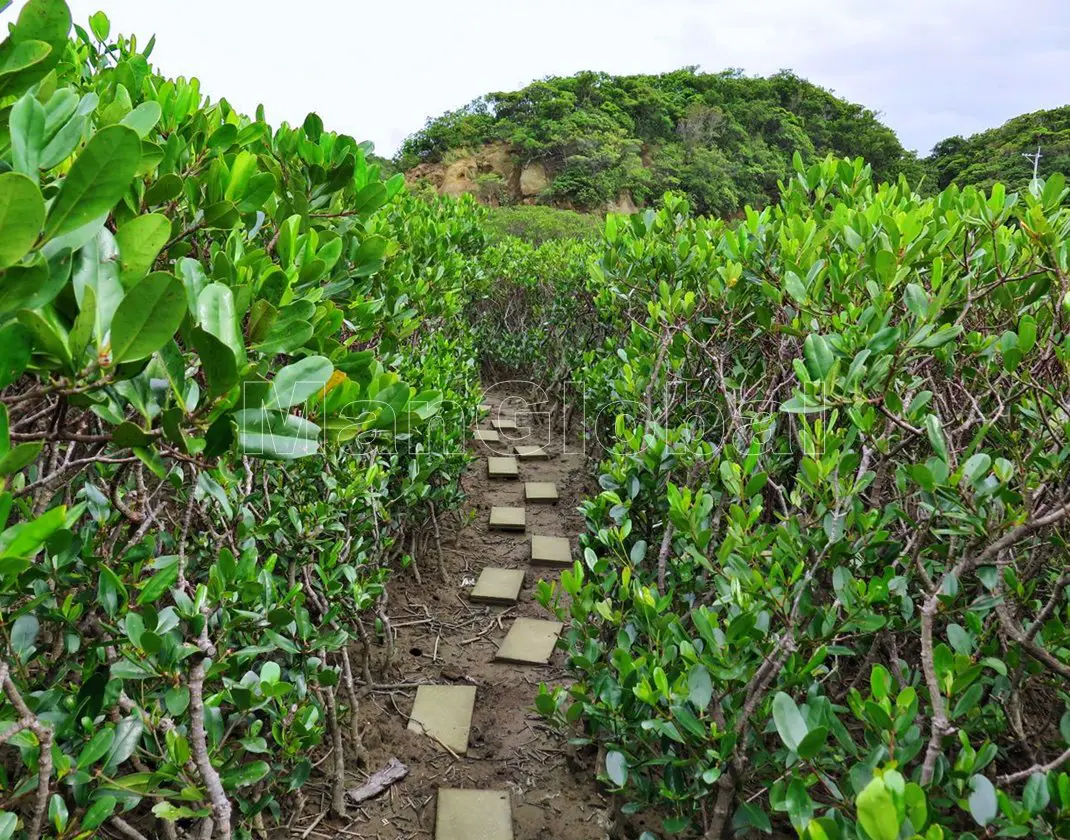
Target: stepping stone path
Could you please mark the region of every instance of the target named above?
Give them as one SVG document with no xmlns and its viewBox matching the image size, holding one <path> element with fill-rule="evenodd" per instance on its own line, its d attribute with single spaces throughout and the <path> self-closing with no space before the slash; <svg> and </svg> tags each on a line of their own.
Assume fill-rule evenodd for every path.
<svg viewBox="0 0 1070 840">
<path fill-rule="evenodd" d="M 559 498 L 555 483 L 550 482 L 525 482 L 525 498 L 527 502 L 546 503 L 553 503 L 557 502 Z"/>
<path fill-rule="evenodd" d="M 422 685 L 418 688 L 408 727 L 410 731 L 427 734 L 457 755 L 463 755 L 467 752 L 471 722 L 476 696 L 476 687 L 467 685 Z"/>
<path fill-rule="evenodd" d="M 516 507 L 492 507 L 490 514 L 490 527 L 497 530 L 520 531 L 526 530 L 526 513 L 524 508 Z"/>
<path fill-rule="evenodd" d="M 440 788 L 438 792 L 435 832 L 435 840 L 513 840 L 512 816 L 508 792 Z"/>
<path fill-rule="evenodd" d="M 519 465 L 517 459 L 512 457 L 488 457 L 488 475 L 492 478 L 519 478 Z"/>
<path fill-rule="evenodd" d="M 558 622 L 526 618 L 517 618 L 511 627 L 495 656 L 496 661 L 524 664 L 547 664 L 555 648 L 558 637 L 564 626 Z"/>
<path fill-rule="evenodd" d="M 478 602 L 503 605 L 509 605 L 517 602 L 524 580 L 525 574 L 523 570 L 485 567 L 480 574 L 478 581 L 469 595 L 469 599 L 474 602 Z"/>
<path fill-rule="evenodd" d="M 573 562 L 568 538 L 533 535 L 531 539 L 531 564 L 555 567 L 571 567 Z"/>
<path fill-rule="evenodd" d="M 434 840 L 514 840 L 510 793 L 506 790 L 483 790 L 438 788 Z M 458 757 L 466 754 L 476 696 L 475 686 L 423 685 L 418 688 L 408 728 L 432 737 Z M 564 625 L 558 622 L 519 616 L 512 622 L 494 657 L 494 661 L 519 665 L 543 666 L 549 663 Z M 468 597 L 471 602 L 506 606 L 517 605 L 524 582 L 525 570 L 485 565 Z M 569 537 L 532 535 L 530 564 L 560 568 L 572 566 L 572 553 Z M 522 462 L 551 459 L 547 446 L 519 445 L 515 447 L 516 457 L 487 457 L 487 472 L 489 479 L 518 479 Z M 526 508 L 494 505 L 490 510 L 489 527 L 495 530 L 526 532 Z M 500 415 L 500 407 L 480 405 L 481 415 L 484 419 L 498 410 L 499 416 L 489 422 L 493 429 L 475 429 L 474 440 L 485 443 L 500 442 L 499 431 L 517 431 L 517 421 Z M 557 485 L 552 481 L 529 481 L 524 484 L 524 501 L 532 503 L 554 503 L 559 500 Z"/>
</svg>

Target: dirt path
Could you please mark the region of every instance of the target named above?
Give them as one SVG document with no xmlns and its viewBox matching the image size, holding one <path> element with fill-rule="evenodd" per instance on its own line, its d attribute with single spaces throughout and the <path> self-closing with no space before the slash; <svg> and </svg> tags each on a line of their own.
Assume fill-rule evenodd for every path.
<svg viewBox="0 0 1070 840">
<path fill-rule="evenodd" d="M 468 500 L 464 511 L 468 525 L 442 545 L 450 584 L 441 583 L 435 555 L 418 557 L 422 585 L 411 572 L 399 572 L 389 584 L 389 611 L 397 641 L 391 685 L 366 694 L 361 711 L 369 762 L 364 770 L 346 769 L 354 787 L 394 756 L 409 767 L 409 775 L 383 795 L 352 811 L 348 825 L 325 819 L 307 835 L 311 837 L 401 839 L 435 837 L 437 789 L 454 788 L 507 791 L 515 840 L 597 840 L 606 836 L 606 803 L 591 775 L 575 769 L 567 743 L 535 714 L 532 704 L 540 682 L 559 684 L 565 681 L 561 651 L 554 653 L 548 666 L 520 666 L 493 662 L 495 654 L 515 617 L 552 619 L 532 598 L 536 581 L 558 575 L 554 570 L 529 566 L 531 534 L 569 538 L 573 551 L 583 522 L 576 509 L 589 485 L 584 460 L 576 440 L 564 445 L 559 431 L 553 438 L 545 424 L 523 412 L 517 414 L 518 432 L 501 431 L 501 443 L 472 443 L 476 458 L 461 481 Z M 467 755 L 456 757 L 428 736 L 407 729 L 418 683 L 473 685 L 477 687 Z M 484 566 L 526 570 L 518 604 L 506 607 L 469 603 L 468 595 Z M 489 479 L 486 456 L 512 454 L 513 444 L 548 443 L 549 460 L 520 461 L 520 479 Z M 489 530 L 491 506 L 525 507 L 527 520 L 526 532 L 508 533 Z M 525 481 L 555 482 L 559 496 L 557 504 L 524 503 Z M 488 396 L 492 414 L 478 426 L 490 430 L 493 417 L 513 417 L 517 394 Z M 298 838 L 311 822 L 305 819 L 292 830 Z"/>
</svg>

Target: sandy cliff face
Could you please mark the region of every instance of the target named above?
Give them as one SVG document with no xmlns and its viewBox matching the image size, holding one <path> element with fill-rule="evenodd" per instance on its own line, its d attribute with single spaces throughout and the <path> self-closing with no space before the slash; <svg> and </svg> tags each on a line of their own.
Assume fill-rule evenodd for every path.
<svg viewBox="0 0 1070 840">
<path fill-rule="evenodd" d="M 407 183 L 412 186 L 422 182 L 429 184 L 441 195 L 454 196 L 470 193 L 489 204 L 540 204 L 540 198 L 552 184 L 553 176 L 542 163 L 537 161 L 521 164 L 511 152 L 510 146 L 505 143 L 492 143 L 481 148 L 451 155 L 449 161 L 419 164 L 405 173 Z M 630 194 L 625 191 L 601 210 L 605 212 L 634 213 L 637 208 Z M 501 179 L 499 189 L 488 189 L 486 183 L 481 186 L 481 176 L 494 175 Z M 568 209 L 576 209 L 567 204 L 559 205 Z"/>
</svg>

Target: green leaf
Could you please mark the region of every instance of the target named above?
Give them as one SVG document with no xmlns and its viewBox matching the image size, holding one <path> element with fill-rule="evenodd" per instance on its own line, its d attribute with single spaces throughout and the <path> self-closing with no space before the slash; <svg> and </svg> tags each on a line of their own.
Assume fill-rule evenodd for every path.
<svg viewBox="0 0 1070 840">
<path fill-rule="evenodd" d="M 975 774 L 970 779 L 969 785 L 971 792 L 968 798 L 969 812 L 976 822 L 983 827 L 988 825 L 995 817 L 998 811 L 997 795 L 994 787 L 988 778 L 980 774 Z"/>
<path fill-rule="evenodd" d="M 1023 805 L 1031 814 L 1038 814 L 1045 810 L 1050 802 L 1050 796 L 1046 773 L 1033 773 L 1024 786 L 1022 799 Z"/>
<path fill-rule="evenodd" d="M 114 738 L 104 763 L 104 772 L 109 775 L 113 774 L 116 769 L 133 755 L 141 736 L 143 729 L 141 717 L 135 714 L 121 720 L 116 726 Z"/>
<path fill-rule="evenodd" d="M 962 654 L 969 655 L 972 651 L 973 645 L 972 638 L 968 632 L 960 625 L 953 623 L 947 626 L 947 636 L 952 648 L 957 652 Z"/>
<path fill-rule="evenodd" d="M 161 214 L 149 214 L 134 218 L 121 226 L 115 236 L 120 258 L 120 277 L 123 287 L 129 289 L 138 283 L 153 268 L 156 258 L 170 238 L 171 225 L 167 217 Z"/>
<path fill-rule="evenodd" d="M 106 14 L 101 11 L 99 11 L 90 16 L 89 21 L 91 30 L 97 39 L 102 42 L 106 41 L 110 32 L 110 22 Z"/>
<path fill-rule="evenodd" d="M 606 772 L 608 777 L 616 787 L 623 788 L 628 779 L 628 764 L 626 756 L 619 751 L 612 750 L 607 752 L 605 761 L 606 765 Z"/>
<path fill-rule="evenodd" d="M 232 350 L 212 334 L 200 328 L 195 328 L 190 331 L 190 338 L 199 357 L 210 395 L 214 397 L 223 394 L 238 382 L 238 371 L 236 359 Z"/>
<path fill-rule="evenodd" d="M 28 661 L 36 650 L 35 644 L 40 628 L 39 620 L 32 613 L 23 615 L 16 619 L 11 629 L 11 636 L 10 641 L 11 647 L 17 658 L 24 663 Z"/>
<path fill-rule="evenodd" d="M 856 804 L 859 822 L 872 840 L 898 840 L 900 824 L 896 808 L 891 795 L 881 778 L 873 778 L 857 797 Z"/>
<path fill-rule="evenodd" d="M 44 77 L 61 60 L 71 25 L 70 12 L 64 0 L 29 0 L 22 9 L 9 40 L 3 46 L 11 44 L 20 45 L 27 42 L 42 42 L 50 47 L 48 54 L 30 69 L 18 75 L 17 82 L 11 85 L 12 89 L 20 86 L 22 90 L 9 90 L 0 85 L 0 93 L 6 95 L 23 90 Z M 9 80 L 2 80 L 1 85 Z"/>
<path fill-rule="evenodd" d="M 105 795 L 93 801 L 83 817 L 81 821 L 81 828 L 90 830 L 98 827 L 113 814 L 117 805 L 117 799 L 109 795 Z"/>
<path fill-rule="evenodd" d="M 973 484 L 987 475 L 992 463 L 992 458 L 988 455 L 984 453 L 976 453 L 968 459 L 963 468 L 963 477 L 968 483 Z"/>
<path fill-rule="evenodd" d="M 927 317 L 929 305 L 929 300 L 928 296 L 922 287 L 914 282 L 906 286 L 904 297 L 908 310 L 918 318 L 923 320 Z"/>
<path fill-rule="evenodd" d="M 116 310 L 124 297 L 125 291 L 119 279 L 118 250 L 114 235 L 103 227 L 76 254 L 72 278 L 72 285 L 75 298 L 80 307 L 87 307 L 86 290 L 93 289 L 95 304 L 94 333 L 97 348 L 103 348 Z"/>
<path fill-rule="evenodd" d="M 60 506 L 51 509 L 34 519 L 15 525 L 0 533 L 0 557 L 14 557 L 27 558 L 32 557 L 55 531 L 64 526 L 66 517 L 66 507 Z"/>
<path fill-rule="evenodd" d="M 189 704 L 190 694 L 188 687 L 184 686 L 174 686 L 167 691 L 165 695 L 165 704 L 169 713 L 174 717 L 178 717 L 184 713 Z"/>
<path fill-rule="evenodd" d="M 290 460 L 314 454 L 318 449 L 319 427 L 300 417 L 263 409 L 250 409 L 234 412 L 238 428 L 240 449 L 247 454 L 282 460 Z"/>
<path fill-rule="evenodd" d="M 280 370 L 272 381 L 268 398 L 263 407 L 283 409 L 302 404 L 316 393 L 321 392 L 330 378 L 334 368 L 330 361 L 322 356 L 309 356 Z"/>
<path fill-rule="evenodd" d="M 784 692 L 779 692 L 774 696 L 772 709 L 774 721 L 779 735 L 787 747 L 793 752 L 798 752 L 798 748 L 808 734 L 808 728 L 793 699 Z"/>
<path fill-rule="evenodd" d="M 36 183 L 39 176 L 39 164 L 44 141 L 45 122 L 46 118 L 44 108 L 33 95 L 28 93 L 15 104 L 10 113 L 10 135 L 13 167 L 16 171 L 29 177 Z"/>
<path fill-rule="evenodd" d="M 229 770 L 221 774 L 221 780 L 225 789 L 232 790 L 254 784 L 266 777 L 270 771 L 270 765 L 263 761 L 254 761 Z"/>
<path fill-rule="evenodd" d="M 162 115 L 161 106 L 156 102 L 151 100 L 142 103 L 123 117 L 119 124 L 129 127 L 136 131 L 140 138 L 145 139 L 159 121 Z"/>
<path fill-rule="evenodd" d="M 67 335 L 53 312 L 47 309 L 39 311 L 23 309 L 17 313 L 18 321 L 34 335 L 35 351 L 52 355 L 62 365 L 70 369 L 72 362 L 67 341 Z"/>
<path fill-rule="evenodd" d="M 17 43 L 5 41 L 0 50 L 0 97 L 17 96 L 26 91 L 34 82 L 48 72 L 47 65 L 53 55 L 53 48 L 46 42 L 34 40 L 27 40 Z"/>
<path fill-rule="evenodd" d="M 20 377 L 30 362 L 33 344 L 33 334 L 22 324 L 13 322 L 0 329 L 0 389 L 6 388 Z"/>
<path fill-rule="evenodd" d="M 76 765 L 80 769 L 87 769 L 106 754 L 110 750 L 115 738 L 115 729 L 109 724 L 95 733 L 79 754 Z"/>
<path fill-rule="evenodd" d="M 809 334 L 805 340 L 804 345 L 804 354 L 807 370 L 815 380 L 823 380 L 831 369 L 836 359 L 824 337 L 816 334 Z"/>
<path fill-rule="evenodd" d="M 689 670 L 688 677 L 689 701 L 700 711 L 706 710 L 712 699 L 713 693 L 712 680 L 708 670 L 702 665 L 695 665 Z"/>
<path fill-rule="evenodd" d="M 39 235 L 45 218 L 45 207 L 43 197 L 36 183 L 25 175 L 13 172 L 0 173 L 0 270 L 13 265 L 31 250 Z"/>
<path fill-rule="evenodd" d="M 241 151 L 235 158 L 231 167 L 230 178 L 224 196 L 225 200 L 235 202 L 240 201 L 245 194 L 249 181 L 256 172 L 257 166 L 257 159 L 255 154 L 247 151 Z"/>
<path fill-rule="evenodd" d="M 245 364 L 245 352 L 244 343 L 237 320 L 232 290 L 227 286 L 220 283 L 210 283 L 198 294 L 196 315 L 199 327 L 214 336 L 230 350 L 239 366 Z"/>
<path fill-rule="evenodd" d="M 148 276 L 129 291 L 120 304 L 113 319 L 111 344 L 113 363 L 136 361 L 149 357 L 172 338 L 186 314 L 186 299 L 184 287 L 174 276 L 164 272 L 158 272 Z"/>
<path fill-rule="evenodd" d="M 42 442 L 20 443 L 0 459 L 0 476 L 7 476 L 17 473 L 36 460 L 43 446 Z"/>
<path fill-rule="evenodd" d="M 179 566 L 177 556 L 157 571 L 143 586 L 137 600 L 138 605 L 152 604 L 160 597 L 171 588 L 178 578 Z"/>
<path fill-rule="evenodd" d="M 97 313 L 96 294 L 93 287 L 87 286 L 83 291 L 83 295 L 80 305 L 80 310 L 70 333 L 68 343 L 73 363 L 76 368 L 81 366 L 85 351 L 93 337 Z"/>
<path fill-rule="evenodd" d="M 936 415 L 930 414 L 925 417 L 926 431 L 930 442 L 937 456 L 947 464 L 949 460 L 949 455 L 946 443 L 944 437 L 942 423 Z"/>
<path fill-rule="evenodd" d="M 112 443 L 121 448 L 143 447 L 151 444 L 153 438 L 144 432 L 142 428 L 130 421 L 125 421 L 115 427 L 112 432 Z"/>
<path fill-rule="evenodd" d="M 48 812 L 48 816 L 49 820 L 59 834 L 62 834 L 68 822 L 69 815 L 66 802 L 63 796 L 57 793 L 52 795 L 49 801 Z"/>
<path fill-rule="evenodd" d="M 7 314 L 21 309 L 38 310 L 54 300 L 66 284 L 68 277 L 69 262 L 63 261 L 56 265 L 55 273 L 51 271 L 50 264 L 43 259 L 43 254 L 37 253 L 31 262 L 10 266 L 6 271 L 0 286 L 0 313 Z"/>
<path fill-rule="evenodd" d="M 823 726 L 818 726 L 809 731 L 799 744 L 797 752 L 802 758 L 809 760 L 814 758 L 824 747 L 828 734 L 828 729 Z"/>
<path fill-rule="evenodd" d="M 126 126 L 114 125 L 100 130 L 90 140 L 70 169 L 50 210 L 45 224 L 44 237 L 47 240 L 79 228 L 111 210 L 126 192 L 137 170 L 141 156 L 141 141 L 136 132 Z"/>
<path fill-rule="evenodd" d="M 791 297 L 801 304 L 805 304 L 808 298 L 808 291 L 805 285 L 799 276 L 794 272 L 789 270 L 785 276 L 785 289 Z"/>
</svg>

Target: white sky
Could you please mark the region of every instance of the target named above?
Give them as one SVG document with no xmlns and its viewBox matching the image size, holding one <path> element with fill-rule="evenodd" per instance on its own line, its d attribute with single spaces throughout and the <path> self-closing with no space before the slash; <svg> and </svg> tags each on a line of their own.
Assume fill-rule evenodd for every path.
<svg viewBox="0 0 1070 840">
<path fill-rule="evenodd" d="M 785 68 L 879 112 L 908 147 L 925 153 L 941 138 L 990 128 L 1019 113 L 1066 104 L 1070 97 L 1070 5 L 1066 0 L 1031 0 L 1023 5 L 998 0 L 549 0 L 519 4 L 516 0 L 462 0 L 371 3 L 349 0 L 69 0 L 76 21 L 82 24 L 99 8 L 109 14 L 115 31 L 158 39 L 152 61 L 167 75 L 199 76 L 203 91 L 248 112 L 263 102 L 270 122 L 300 122 L 308 111 L 317 111 L 328 128 L 373 141 L 380 154 L 391 155 L 406 135 L 421 128 L 426 118 L 460 106 L 488 91 L 517 89 L 533 79 L 591 69 L 623 74 L 666 71 L 693 64 L 709 72 L 734 67 L 764 75 Z M 25 0 L 16 0 L 0 19 L 11 20 Z"/>
</svg>

